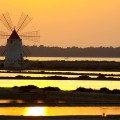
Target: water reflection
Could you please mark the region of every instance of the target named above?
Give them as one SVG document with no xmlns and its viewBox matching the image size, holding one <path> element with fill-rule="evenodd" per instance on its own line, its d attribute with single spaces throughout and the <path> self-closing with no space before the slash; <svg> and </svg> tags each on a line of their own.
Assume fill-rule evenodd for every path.
<svg viewBox="0 0 120 120">
<path fill-rule="evenodd" d="M 0 99 L 0 103 L 23 103 L 23 100 L 15 99 L 17 100 L 7 99 Z"/>
<path fill-rule="evenodd" d="M 13 72 L 9 73 L 6 73 L 8 72 L 4 70 L 0 70 L 0 76 L 6 77 L 6 76 L 10 77 L 14 77 L 20 75 L 25 76 L 38 77 L 51 76 L 56 75 L 60 75 L 64 76 L 64 75 L 68 77 L 79 76 L 79 74 L 103 74 L 112 75 L 112 74 L 116 75 L 120 75 L 120 72 L 112 71 L 113 72 L 107 71 L 59 71 L 55 70 L 57 71 L 51 70 L 45 70 L 42 74 L 42 71 L 40 70 L 25 70 L 21 71 L 26 73 L 21 73 L 20 71 L 17 73 Z M 39 73 L 34 73 L 37 72 Z M 33 73 L 30 73 L 31 72 Z M 72 74 L 74 75 L 71 75 Z"/>
<path fill-rule="evenodd" d="M 42 88 L 50 86 L 53 87 L 58 87 L 62 90 L 74 90 L 79 87 L 82 87 L 95 89 L 99 89 L 103 87 L 107 87 L 107 88 L 112 90 L 115 89 L 120 89 L 120 81 L 109 81 L 97 80 L 99 81 L 95 80 L 0 80 L 0 87 L 6 87 L 21 86 L 34 85 L 39 87 Z"/>
<path fill-rule="evenodd" d="M 53 61 L 58 60 L 58 61 L 62 60 L 67 61 L 113 61 L 120 62 L 120 58 L 107 58 L 103 57 L 105 58 L 99 57 L 68 57 L 66 60 L 66 57 L 26 57 L 25 59 L 33 60 L 34 61 L 38 60 L 39 61 Z"/>
<path fill-rule="evenodd" d="M 58 60 L 58 61 L 62 60 L 67 61 L 113 61 L 120 62 L 120 58 L 109 58 L 111 57 L 107 58 L 103 57 L 104 58 L 100 57 L 68 57 L 66 60 L 66 57 L 24 57 L 24 59 L 26 59 L 34 61 L 53 61 Z M 3 60 L 6 58 L 2 56 L 1 57 L 0 55 L 0 59 Z"/>
<path fill-rule="evenodd" d="M 53 76 L 57 75 L 55 76 L 59 75 L 57 76 L 68 77 L 79 77 L 79 75 L 64 75 L 60 74 L 62 75 L 56 74 L 39 74 L 31 73 L 33 74 L 27 73 L 0 73 L 0 77 L 14 77 L 19 76 L 32 77 L 46 77 Z"/>
<path fill-rule="evenodd" d="M 58 116 L 61 115 L 59 116 L 64 115 L 102 115 L 104 113 L 105 115 L 112 114 L 120 114 L 120 107 L 46 107 L 46 116 L 54 116 L 54 115 Z"/>
<path fill-rule="evenodd" d="M 120 115 L 120 107 L 0 107 L 0 115 L 12 115 L 21 116 L 19 115 L 28 116 L 57 116 L 72 115 L 103 115 L 103 113 L 106 115 L 111 115 L 109 114 L 116 115 Z"/>
<path fill-rule="evenodd" d="M 27 116 L 45 116 L 45 108 L 43 107 L 27 107 L 29 108 L 25 108 L 25 112 L 24 115 Z"/>
</svg>

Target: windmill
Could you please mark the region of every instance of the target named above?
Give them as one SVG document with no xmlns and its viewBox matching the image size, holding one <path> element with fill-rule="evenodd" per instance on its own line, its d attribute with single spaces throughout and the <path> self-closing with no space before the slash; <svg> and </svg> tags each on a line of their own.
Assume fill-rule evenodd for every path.
<svg viewBox="0 0 120 120">
<path fill-rule="evenodd" d="M 10 17 L 9 13 L 8 12 L 6 13 L 1 14 L 0 19 L 0 20 L 8 30 L 10 33 L 11 34 L 6 33 L 8 32 L 0 31 L 0 38 L 2 39 L 6 39 L 7 37 L 7 41 L 5 49 L 5 67 L 21 67 L 24 60 L 24 55 L 23 44 L 22 40 L 25 39 L 29 40 L 38 41 L 40 37 L 39 33 L 38 31 L 34 31 L 30 32 L 22 33 L 21 32 L 28 24 L 32 19 L 27 14 L 23 13 L 22 14 L 20 18 L 16 27 L 14 26 L 13 25 L 13 24 Z"/>
</svg>

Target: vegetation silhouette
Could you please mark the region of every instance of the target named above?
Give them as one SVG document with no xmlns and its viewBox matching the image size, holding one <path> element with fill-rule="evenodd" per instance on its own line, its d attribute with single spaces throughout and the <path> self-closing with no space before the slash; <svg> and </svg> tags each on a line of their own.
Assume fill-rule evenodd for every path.
<svg viewBox="0 0 120 120">
<path fill-rule="evenodd" d="M 47 91 L 64 91 L 62 90 L 58 87 L 54 87 L 48 86 L 49 87 L 40 88 L 34 85 L 30 85 L 26 86 L 19 86 L 21 87 L 15 86 L 11 88 L 15 90 L 16 89 L 20 92 L 31 92 L 33 90 L 40 91 L 38 90 Z M 74 90 L 70 90 L 73 92 L 73 91 L 76 92 L 88 92 L 88 93 L 92 92 L 96 93 L 94 92 L 98 93 L 113 94 L 120 94 L 120 90 L 116 89 L 110 90 L 108 88 L 104 87 L 97 90 L 95 89 L 89 88 L 79 87 Z"/>
<path fill-rule="evenodd" d="M 110 90 L 109 89 L 105 87 L 101 88 L 98 90 L 90 88 L 78 87 L 80 88 L 78 88 L 75 90 L 73 91 L 80 92 L 90 92 L 88 93 L 92 92 L 97 93 L 110 94 L 120 94 L 120 90 L 116 89 Z"/>
<path fill-rule="evenodd" d="M 85 105 L 88 104 L 92 105 L 106 103 L 102 105 L 114 104 L 113 103 L 113 100 L 115 105 L 116 103 L 116 105 L 120 103 L 120 90 L 114 89 L 116 90 L 110 90 L 107 88 L 102 88 L 98 90 L 92 89 L 93 88 L 88 88 L 80 87 L 74 90 L 65 91 L 63 90 L 59 90 L 61 89 L 57 87 L 53 87 L 49 86 L 44 88 L 38 88 L 37 86 L 31 85 L 27 85 L 29 86 L 19 86 L 21 87 L 15 86 L 11 88 L 0 88 L 0 99 L 7 99 L 13 101 L 7 104 L 10 105 L 18 105 L 17 100 L 19 100 L 23 101 L 24 104 L 31 103 L 39 104 L 38 101 L 43 104 L 55 105 L 54 103 L 60 104 L 58 103 L 64 103 L 64 105 L 69 104 L 75 104 L 77 105 L 85 103 Z M 6 105 L 5 103 L 4 105 Z"/>
<path fill-rule="evenodd" d="M 38 89 L 38 87 L 33 85 L 30 85 L 26 86 L 19 86 L 21 87 L 14 86 L 13 89 L 17 89 L 21 92 L 29 92 L 34 89 Z"/>
<path fill-rule="evenodd" d="M 56 87 L 52 87 L 48 86 L 49 87 L 42 88 L 42 90 L 47 91 L 61 91 L 60 88 Z"/>
<path fill-rule="evenodd" d="M 116 80 L 119 81 L 120 79 L 119 80 L 120 75 L 102 74 L 98 73 L 100 74 L 91 74 L 93 73 L 89 74 L 91 73 L 87 74 L 88 73 L 84 74 L 79 74 L 81 75 L 77 77 L 61 76 L 64 75 L 71 75 L 71 72 L 70 74 L 64 73 L 65 74 L 58 75 L 48 76 L 36 77 L 28 76 L 18 75 L 14 77 L 3 77 L 5 76 L 1 77 L 0 78 L 1 79 L 14 79 L 27 80 L 31 79 L 32 80 L 36 80 L 34 79 L 39 80 L 110 80 L 108 81 L 112 80 Z M 90 75 L 94 75 L 96 77 L 91 77 Z M 74 75 L 76 75 L 75 73 Z M 77 75 L 79 75 L 78 73 Z"/>
<path fill-rule="evenodd" d="M 74 46 L 72 47 L 63 48 L 59 47 L 47 47 L 42 45 L 38 47 L 39 46 L 34 46 L 35 45 L 31 46 L 23 46 L 25 53 L 25 55 L 29 56 L 44 57 L 120 57 L 120 47 L 115 47 L 117 48 L 111 47 L 95 47 L 79 48 Z M 0 46 L 0 52 L 1 50 L 0 54 L 3 55 L 4 55 L 4 52 L 5 46 Z"/>
</svg>

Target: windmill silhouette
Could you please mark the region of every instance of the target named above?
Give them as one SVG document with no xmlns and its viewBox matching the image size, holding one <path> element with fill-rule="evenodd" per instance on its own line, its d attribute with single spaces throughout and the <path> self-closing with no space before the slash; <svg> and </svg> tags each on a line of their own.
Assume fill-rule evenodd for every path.
<svg viewBox="0 0 120 120">
<path fill-rule="evenodd" d="M 6 13 L 1 14 L 0 19 L 0 20 L 8 30 L 10 33 L 11 34 L 6 33 L 8 32 L 0 31 L 0 38 L 3 39 L 7 39 L 7 41 L 5 49 L 5 67 L 21 67 L 22 64 L 24 60 L 24 54 L 22 39 L 25 39 L 35 41 L 39 41 L 40 38 L 39 31 L 35 31 L 23 33 L 20 33 L 28 24 L 32 19 L 27 14 L 23 13 L 22 14 L 20 18 L 16 27 L 14 26 L 13 25 L 12 21 L 8 12 Z"/>
</svg>

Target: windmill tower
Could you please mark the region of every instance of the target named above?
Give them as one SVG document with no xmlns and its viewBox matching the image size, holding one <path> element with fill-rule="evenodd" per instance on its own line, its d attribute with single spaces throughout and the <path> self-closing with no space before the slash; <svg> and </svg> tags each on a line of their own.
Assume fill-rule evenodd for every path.
<svg viewBox="0 0 120 120">
<path fill-rule="evenodd" d="M 23 55 L 24 57 L 24 51 L 22 45 L 22 39 L 39 40 L 40 36 L 39 37 L 39 33 L 40 32 L 36 31 L 25 33 L 23 33 L 19 35 L 19 32 L 21 32 L 31 20 L 31 18 L 27 15 L 23 13 L 22 14 L 18 23 L 16 27 L 13 26 L 11 19 L 9 15 L 9 13 L 5 13 L 0 16 L 0 19 L 7 29 L 11 32 L 10 35 L 8 33 L 1 31 L 1 35 L 0 35 L 2 39 L 7 37 L 7 41 L 5 53 L 5 67 L 14 67 L 19 68 L 17 67 L 22 67 L 22 64 L 24 60 Z"/>
<path fill-rule="evenodd" d="M 20 39 L 20 38 L 15 29 L 14 29 L 12 33 L 8 39 L 7 40 L 6 51 L 5 56 L 5 60 L 6 66 L 10 66 L 14 64 L 16 67 L 20 67 L 22 62 L 23 62 L 23 52 L 22 43 L 22 39 Z"/>
</svg>

